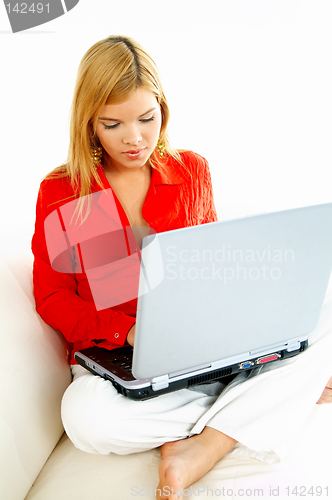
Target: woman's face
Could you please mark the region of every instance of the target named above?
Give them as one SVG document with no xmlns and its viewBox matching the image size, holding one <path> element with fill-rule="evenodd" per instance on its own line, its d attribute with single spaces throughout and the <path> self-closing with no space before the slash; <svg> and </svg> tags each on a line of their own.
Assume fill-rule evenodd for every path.
<svg viewBox="0 0 332 500">
<path fill-rule="evenodd" d="M 99 117 L 97 127 L 97 135 L 101 144 L 110 157 L 110 166 L 120 172 L 126 172 L 130 170 L 138 169 L 145 165 L 148 159 L 154 150 L 158 141 L 162 119 L 160 107 L 154 94 L 139 87 L 132 96 L 128 100 L 118 104 L 105 105 L 102 110 Z"/>
</svg>

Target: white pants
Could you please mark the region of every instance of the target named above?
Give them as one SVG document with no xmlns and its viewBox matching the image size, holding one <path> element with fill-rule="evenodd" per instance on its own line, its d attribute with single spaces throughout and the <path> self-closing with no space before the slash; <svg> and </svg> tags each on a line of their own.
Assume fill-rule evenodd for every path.
<svg viewBox="0 0 332 500">
<path fill-rule="evenodd" d="M 262 372 L 257 376 L 247 378 L 246 373 L 240 373 L 224 390 L 220 382 L 193 390 L 185 389 L 144 401 L 133 401 L 119 394 L 109 381 L 92 375 L 79 365 L 72 366 L 74 379 L 64 395 L 62 403 L 62 419 L 67 434 L 77 448 L 90 453 L 110 454 L 130 454 L 155 448 L 166 442 L 182 439 L 200 433 L 206 425 L 223 432 L 239 442 L 235 449 L 238 454 L 249 456 L 271 463 L 279 461 L 297 435 L 324 389 L 329 378 L 332 374 L 332 300 L 324 305 L 319 325 L 310 337 L 310 347 L 304 352 L 293 358 L 277 361 L 262 368 Z"/>
</svg>

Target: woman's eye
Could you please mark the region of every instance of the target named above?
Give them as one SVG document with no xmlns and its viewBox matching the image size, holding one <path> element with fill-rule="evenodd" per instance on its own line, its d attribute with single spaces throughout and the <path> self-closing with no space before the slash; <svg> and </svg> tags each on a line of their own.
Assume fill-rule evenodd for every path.
<svg viewBox="0 0 332 500">
<path fill-rule="evenodd" d="M 115 123 L 117 124 L 109 125 L 104 124 L 105 129 L 113 129 L 117 127 L 118 127 L 119 123 Z"/>
<path fill-rule="evenodd" d="M 109 125 L 103 124 L 105 128 L 105 129 L 110 130 L 108 129 L 113 129 L 117 128 L 120 124 L 118 123 L 114 123 L 116 124 Z M 153 116 L 152 116 L 149 118 L 139 120 L 143 123 L 153 122 L 151 121 L 153 121 L 155 117 Z"/>
<path fill-rule="evenodd" d="M 150 122 L 154 120 L 154 116 L 151 117 L 146 119 L 141 119 L 141 122 L 145 123 Z"/>
</svg>

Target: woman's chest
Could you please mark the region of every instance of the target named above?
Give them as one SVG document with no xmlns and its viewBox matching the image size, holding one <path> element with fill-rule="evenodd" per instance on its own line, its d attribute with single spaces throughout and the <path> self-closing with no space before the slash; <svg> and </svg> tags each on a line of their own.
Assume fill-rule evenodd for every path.
<svg viewBox="0 0 332 500">
<path fill-rule="evenodd" d="M 151 174 L 148 172 L 143 175 L 134 177 L 128 179 L 114 176 L 112 173 L 106 173 L 107 179 L 111 186 L 113 191 L 125 214 L 131 226 L 145 226 L 149 225 L 144 219 L 142 213 L 142 208 L 148 192 L 150 184 Z"/>
<path fill-rule="evenodd" d="M 124 211 L 131 226 L 149 226 L 148 222 L 143 218 L 142 209 L 146 198 L 146 194 L 145 190 L 132 190 L 128 189 L 126 190 L 116 189 L 115 193 Z"/>
</svg>

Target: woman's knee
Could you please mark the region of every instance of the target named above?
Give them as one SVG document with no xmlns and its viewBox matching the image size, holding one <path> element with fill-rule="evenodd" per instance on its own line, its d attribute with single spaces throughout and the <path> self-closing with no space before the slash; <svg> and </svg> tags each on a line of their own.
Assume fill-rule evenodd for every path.
<svg viewBox="0 0 332 500">
<path fill-rule="evenodd" d="M 108 454 L 112 452 L 116 453 L 117 446 L 112 444 L 116 441 L 117 428 L 124 415 L 117 410 L 118 393 L 109 382 L 99 377 L 96 377 L 88 373 L 73 381 L 71 385 L 67 388 L 62 400 L 61 410 L 62 420 L 66 433 L 76 447 L 86 452 Z"/>
</svg>

